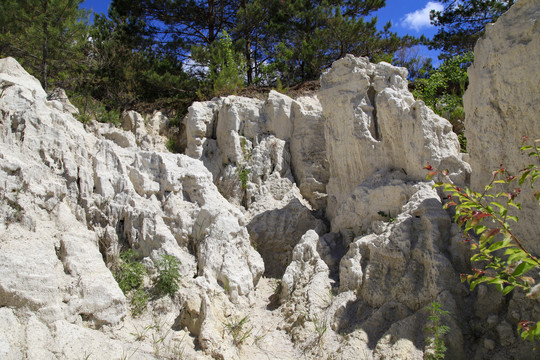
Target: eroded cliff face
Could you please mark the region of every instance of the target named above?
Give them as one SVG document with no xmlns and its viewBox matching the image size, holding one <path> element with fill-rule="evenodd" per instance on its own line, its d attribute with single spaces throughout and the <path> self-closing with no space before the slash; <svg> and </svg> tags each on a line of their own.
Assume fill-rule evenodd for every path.
<svg viewBox="0 0 540 360">
<path fill-rule="evenodd" d="M 462 184 L 468 180 L 470 169 L 461 158 L 457 136 L 451 130 L 448 121 L 435 114 L 421 101 L 416 101 L 407 88 L 407 69 L 394 67 L 386 63 L 372 64 L 364 58 L 356 58 L 349 55 L 334 63 L 331 69 L 321 77 L 321 90 L 318 96 L 321 101 L 324 116 L 327 120 L 325 130 L 330 177 L 327 188 L 328 198 L 327 214 L 332 223 L 332 230 L 344 232 L 348 228 L 361 227 L 367 231 L 373 221 L 382 218 L 376 213 L 380 211 L 395 217 L 412 194 L 403 180 L 418 182 L 425 178 L 424 166 L 429 162 L 436 167 L 448 168 L 454 180 Z"/>
<path fill-rule="evenodd" d="M 448 121 L 439 117 L 407 91 L 406 70 L 383 63 L 371 64 L 366 59 L 349 56 L 336 62 L 321 79 L 322 89 L 316 96 L 293 99 L 273 91 L 265 101 L 232 96 L 194 103 L 185 119 L 186 155 L 166 152 L 162 135 L 167 118 L 160 112 L 146 118 L 133 112 L 123 114 L 122 129 L 95 122 L 83 126 L 72 116 L 76 111 L 64 95 L 50 101 L 37 82 L 12 59 L 0 60 L 0 308 L 0 357 L 10 359 L 134 358 L 243 359 L 422 359 L 430 351 L 425 330 L 429 315 L 425 306 L 436 300 L 451 314 L 443 320 L 452 329 L 445 339 L 450 359 L 535 358 L 529 344 L 522 342 L 514 331 L 519 320 L 539 318 L 540 306 L 517 292 L 511 299 L 500 296 L 493 287 L 481 286 L 472 294 L 459 280 L 459 273 L 469 272 L 469 251 L 437 191 L 425 179 L 425 163 L 447 169 L 458 184 L 477 183 L 478 150 L 470 134 L 472 176 Z M 164 253 L 180 259 L 182 278 L 177 295 L 152 298 L 141 316 L 133 317 L 128 302 L 108 268 L 120 249 L 134 248 L 153 277 L 156 262 Z M 471 75 L 471 89 L 488 79 L 506 79 L 495 66 L 481 66 L 499 41 L 528 46 L 538 43 L 538 4 L 522 0 L 482 39 Z M 493 89 L 483 104 L 470 89 L 467 106 L 479 115 L 498 99 Z M 527 31 L 502 33 L 527 14 Z M 489 131 L 471 127 L 471 134 Z M 534 93 L 523 104 L 533 103 Z M 525 50 L 540 53 L 537 46 Z"/>
<path fill-rule="evenodd" d="M 475 60 L 468 72 L 470 83 L 464 98 L 466 136 L 469 143 L 470 163 L 472 168 L 471 187 L 479 190 L 489 182 L 492 171 L 498 169 L 501 164 L 511 173 L 515 173 L 533 162 L 533 158 L 529 158 L 526 153 L 520 151 L 522 136 L 538 139 L 540 132 L 540 59 L 537 55 L 540 51 L 540 7 L 537 1 L 526 0 L 518 2 L 494 24 L 487 25 L 484 37 L 474 46 Z M 519 235 L 531 250 L 540 254 L 539 230 L 536 222 L 540 211 L 529 186 L 523 185 L 520 198 L 523 208 L 519 213 L 521 223 L 514 225 Z"/>
</svg>

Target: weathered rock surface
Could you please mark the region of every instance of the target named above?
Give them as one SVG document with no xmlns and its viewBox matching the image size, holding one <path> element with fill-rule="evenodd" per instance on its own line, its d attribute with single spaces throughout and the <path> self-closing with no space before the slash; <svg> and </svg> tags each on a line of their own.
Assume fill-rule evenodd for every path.
<svg viewBox="0 0 540 360">
<path fill-rule="evenodd" d="M 492 287 L 481 285 L 473 293 L 459 281 L 459 272 L 470 272 L 469 251 L 437 191 L 425 180 L 424 163 L 450 169 L 450 176 L 461 185 L 470 181 L 470 167 L 459 154 L 458 143 L 449 123 L 435 115 L 407 91 L 406 71 L 384 63 L 371 65 L 366 59 L 349 56 L 340 60 L 322 77 L 322 91 L 316 96 L 293 99 L 272 91 L 266 101 L 231 96 L 192 105 L 177 138 L 187 155 L 167 153 L 164 138 L 166 118 L 161 112 L 146 118 L 134 112 L 123 113 L 122 129 L 96 122 L 84 126 L 73 118 L 74 108 L 61 92 L 49 100 L 36 79 L 28 75 L 13 59 L 0 60 L 0 234 L 0 357 L 10 359 L 77 359 L 81 358 L 296 359 L 422 359 L 431 352 L 424 329 L 429 322 L 426 306 L 436 300 L 451 314 L 441 320 L 452 329 L 445 337 L 448 359 L 536 358 L 531 346 L 520 339 L 515 329 L 519 320 L 540 318 L 540 305 L 517 292 L 510 300 L 498 294 Z M 501 70 L 519 78 L 525 71 L 501 65 L 512 59 L 501 50 L 493 62 L 484 58 L 497 48 L 538 53 L 537 5 L 532 1 L 522 0 L 489 31 L 480 46 L 470 80 L 485 88 L 495 79 L 500 89 L 513 82 Z M 152 297 L 141 316 L 135 317 L 128 311 L 130 296 L 124 297 L 109 269 L 122 249 L 133 248 L 149 271 L 145 286 L 156 276 L 155 262 L 165 253 L 181 260 L 180 291 L 174 296 Z M 468 93 L 468 107 L 481 116 L 509 113 L 513 105 L 488 89 L 484 101 Z M 510 132 L 508 122 L 471 128 L 472 138 L 491 137 L 491 128 Z M 536 92 L 527 80 L 523 103 L 519 110 L 524 118 Z M 469 137 L 473 162 L 472 183 L 478 182 L 479 151 Z M 514 119 L 516 132 L 535 126 Z M 534 83 L 537 72 L 526 70 Z M 520 24 L 514 33 L 506 26 Z"/>
<path fill-rule="evenodd" d="M 322 109 L 316 98 L 302 98 L 296 101 L 272 90 L 266 101 L 231 96 L 202 103 L 194 103 L 186 117 L 187 155 L 201 160 L 212 173 L 215 182 L 222 195 L 243 210 L 248 222 L 248 228 L 251 240 L 264 258 L 267 276 L 281 277 L 291 260 L 293 249 L 307 230 L 313 229 L 322 234 L 327 231 L 327 227 L 313 208 L 322 209 L 325 205 L 325 187 L 328 177 L 324 140 Z"/>
<path fill-rule="evenodd" d="M 149 266 L 163 254 L 173 255 L 181 260 L 181 273 L 192 281 L 203 284 L 199 294 L 224 288 L 231 301 L 246 302 L 265 268 L 260 256 L 251 246 L 243 214 L 220 195 L 212 181 L 212 176 L 200 162 L 184 155 L 156 152 L 160 148 L 159 118 L 155 116 L 148 127 L 137 113 L 125 113 L 123 125 L 127 132 L 94 123 L 90 134 L 72 115 L 73 111 L 65 101 L 49 100 L 37 80 L 26 73 L 14 59 L 0 59 L 0 80 L 4 89 L 0 101 L 0 180 L 2 192 L 0 200 L 0 252 L 1 256 L 0 306 L 13 311 L 5 316 L 29 339 L 35 336 L 53 339 L 45 348 L 62 358 L 81 357 L 84 353 L 62 350 L 71 341 L 58 326 L 70 328 L 73 336 L 101 336 L 97 330 L 82 328 L 86 326 L 98 329 L 104 326 L 118 326 L 127 315 L 126 299 L 103 260 L 111 255 L 110 249 L 124 247 L 134 248 Z M 22 353 L 31 352 L 31 345 L 20 346 L 19 340 L 3 340 L 11 355 L 13 349 L 20 349 Z M 119 357 L 124 348 L 113 339 L 110 350 L 105 344 L 101 351 L 115 353 Z M 28 325 L 28 314 L 40 326 Z M 217 325 L 210 321 L 201 331 Z"/>
<path fill-rule="evenodd" d="M 411 180 L 420 181 L 425 178 L 424 166 L 429 162 L 433 165 L 450 169 L 452 177 L 462 184 L 469 177 L 469 166 L 460 159 L 458 137 L 453 133 L 449 122 L 433 113 L 422 101 L 416 101 L 407 88 L 407 71 L 403 68 L 397 68 L 385 63 L 373 64 L 364 58 L 357 58 L 349 55 L 333 64 L 332 68 L 321 77 L 321 89 L 318 96 L 321 102 L 326 120 L 326 143 L 330 174 L 329 182 L 327 186 L 328 202 L 327 214 L 332 223 L 332 231 L 343 231 L 348 227 L 356 227 L 354 221 L 348 224 L 341 222 L 337 224 L 333 220 L 348 212 L 343 206 L 350 208 L 349 198 L 357 186 L 373 176 L 379 171 L 401 171 Z M 394 199 L 394 207 L 403 205 L 402 199 Z M 381 208 L 374 212 L 387 210 Z"/>
<path fill-rule="evenodd" d="M 540 137 L 540 85 L 540 59 L 537 55 L 540 51 L 540 4 L 533 0 L 523 0 L 518 2 L 494 24 L 487 25 L 485 34 L 475 46 L 475 61 L 468 71 L 470 83 L 464 98 L 466 136 L 469 144 L 470 162 L 472 168 L 471 187 L 475 189 L 483 189 L 490 179 L 492 171 L 498 169 L 501 163 L 511 173 L 515 173 L 536 161 L 520 151 L 522 136 L 527 136 L 534 140 Z M 519 212 L 520 221 L 515 227 L 523 241 L 535 254 L 540 254 L 539 230 L 537 220 L 540 209 L 529 186 L 525 185 L 521 187 L 522 193 L 519 198 L 524 209 Z"/>
</svg>

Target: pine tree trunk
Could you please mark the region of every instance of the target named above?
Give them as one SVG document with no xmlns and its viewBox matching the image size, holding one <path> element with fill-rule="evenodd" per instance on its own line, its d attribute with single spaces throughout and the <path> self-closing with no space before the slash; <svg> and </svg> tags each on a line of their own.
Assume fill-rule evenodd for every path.
<svg viewBox="0 0 540 360">
<path fill-rule="evenodd" d="M 42 0 L 44 17 L 43 28 L 43 35 L 44 37 L 42 50 L 41 73 L 41 78 L 42 76 L 41 82 L 43 87 L 46 92 L 48 87 L 47 81 L 48 65 L 47 60 L 48 62 L 48 40 L 49 36 L 48 29 L 48 21 L 47 17 L 48 3 L 49 0 Z"/>
</svg>

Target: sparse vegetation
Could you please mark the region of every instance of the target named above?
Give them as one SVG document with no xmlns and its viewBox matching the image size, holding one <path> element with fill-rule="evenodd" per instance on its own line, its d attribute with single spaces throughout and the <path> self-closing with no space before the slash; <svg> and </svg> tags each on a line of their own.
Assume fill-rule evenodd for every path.
<svg viewBox="0 0 540 360">
<path fill-rule="evenodd" d="M 242 189 L 246 189 L 247 188 L 247 184 L 251 170 L 247 167 L 244 165 L 240 165 L 236 170 L 238 177 L 241 183 L 241 187 Z"/>
<path fill-rule="evenodd" d="M 391 216 L 390 213 L 387 213 L 383 211 L 378 211 L 377 214 L 384 218 L 390 223 L 394 222 L 396 219 L 396 218 Z"/>
<path fill-rule="evenodd" d="M 450 328 L 447 326 L 442 324 L 442 317 L 447 316 L 449 312 L 442 309 L 442 305 L 434 300 L 427 308 L 430 314 L 428 319 L 429 323 L 426 325 L 425 329 L 431 336 L 427 338 L 428 348 L 426 352 L 425 351 L 424 359 L 429 360 L 441 360 L 445 358 L 445 353 L 447 349 L 444 342 L 443 336 L 449 332 Z"/>
<path fill-rule="evenodd" d="M 177 258 L 171 255 L 163 255 L 161 259 L 155 263 L 158 270 L 158 275 L 156 283 L 156 289 L 158 294 L 165 295 L 170 295 L 172 298 L 179 289 L 179 281 L 181 277 L 179 270 L 181 263 Z"/>
<path fill-rule="evenodd" d="M 223 324 L 227 331 L 229 335 L 231 335 L 233 339 L 233 344 L 238 347 L 239 347 L 251 336 L 253 328 L 248 326 L 249 318 L 247 315 L 239 320 L 232 320 L 228 321 Z"/>
<path fill-rule="evenodd" d="M 140 315 L 146 307 L 148 300 L 148 294 L 144 287 L 144 278 L 147 273 L 145 266 L 137 260 L 137 254 L 130 249 L 121 253 L 120 254 L 120 262 L 113 270 L 113 274 L 120 288 L 130 300 L 131 307 L 131 311 L 134 316 Z"/>
<path fill-rule="evenodd" d="M 448 170 L 438 171 L 428 164 L 425 168 L 429 171 L 427 179 L 431 180 L 436 175 L 442 178 L 434 187 L 442 187 L 445 192 L 449 193 L 445 208 L 455 207 L 455 220 L 462 230 L 466 242 L 470 244 L 473 254 L 470 260 L 475 265 L 474 274 L 461 274 L 461 281 L 469 283 L 471 292 L 480 283 L 492 284 L 505 296 L 516 288 L 527 292 L 527 297 L 534 299 L 540 297 L 540 287 L 528 273 L 540 269 L 540 260 L 527 250 L 522 240 L 518 238 L 510 225 L 519 221 L 518 215 L 511 215 L 510 208 L 518 212 L 523 208 L 517 200 L 521 192 L 520 187 L 527 183 L 533 190 L 535 181 L 540 175 L 540 139 L 531 140 L 525 136 L 521 149 L 534 159 L 533 163 L 520 170 L 517 174 L 511 174 L 501 165 L 499 169 L 493 171 L 491 179 L 481 192 L 456 186 L 448 176 Z M 540 339 L 540 322 L 524 320 L 519 323 L 518 330 L 522 338 L 534 341 Z M 533 196 L 540 205 L 540 191 L 536 191 Z"/>
<path fill-rule="evenodd" d="M 129 249 L 121 253 L 120 257 L 122 261 L 119 266 L 119 268 L 114 271 L 114 276 L 121 290 L 127 295 L 132 290 L 136 290 L 142 287 L 144 282 L 144 276 L 147 274 L 145 266 L 141 262 L 137 261 L 137 254 L 133 250 Z"/>
<path fill-rule="evenodd" d="M 317 338 L 316 336 L 317 344 L 321 342 L 327 330 L 327 322 L 325 318 L 323 313 L 321 316 L 316 316 L 313 321 Z"/>
</svg>

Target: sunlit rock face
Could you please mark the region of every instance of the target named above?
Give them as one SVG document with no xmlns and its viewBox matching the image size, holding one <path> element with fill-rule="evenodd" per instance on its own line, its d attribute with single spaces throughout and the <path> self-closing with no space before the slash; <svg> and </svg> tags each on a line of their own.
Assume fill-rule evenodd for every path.
<svg viewBox="0 0 540 360">
<path fill-rule="evenodd" d="M 350 55 L 335 62 L 330 70 L 321 76 L 321 89 L 318 95 L 326 121 L 325 134 L 330 176 L 327 188 L 328 201 L 327 214 L 332 223 L 332 231 L 341 231 L 361 225 L 365 230 L 376 217 L 379 210 L 394 216 L 412 194 L 399 186 L 404 179 L 416 181 L 424 180 L 426 174 L 423 168 L 428 162 L 437 167 L 448 168 L 456 181 L 463 183 L 469 178 L 469 166 L 461 160 L 458 140 L 449 122 L 437 115 L 422 102 L 415 100 L 407 88 L 407 70 L 386 63 L 372 64 L 365 58 L 357 58 Z M 365 207 L 347 220 L 348 214 L 366 198 L 359 188 L 360 184 L 365 188 L 377 189 L 378 195 L 370 195 L 379 205 Z M 378 188 L 386 185 L 384 190 Z"/>
<path fill-rule="evenodd" d="M 537 140 L 540 136 L 540 70 L 540 4 L 536 0 L 523 0 L 518 2 L 494 24 L 487 25 L 485 35 L 479 40 L 474 49 L 475 59 L 468 71 L 470 83 L 464 98 L 466 136 L 469 143 L 470 163 L 473 170 L 471 181 L 472 189 L 482 189 L 489 182 L 492 171 L 498 169 L 501 163 L 512 175 L 535 161 L 520 150 L 523 135 Z M 531 250 L 540 255 L 539 229 L 537 222 L 540 209 L 529 186 L 523 185 L 519 199 L 522 203 L 523 210 L 519 212 L 520 222 L 514 226 L 519 235 Z"/>
<path fill-rule="evenodd" d="M 49 100 L 38 81 L 27 73 L 13 58 L 0 60 L 0 80 L 2 84 L 0 132 L 0 180 L 2 192 L 0 204 L 0 238 L 1 256 L 0 307 L 14 309 L 15 313 L 5 313 L 30 339 L 33 335 L 53 339 L 44 349 L 62 354 L 63 349 L 53 348 L 65 339 L 58 327 L 73 326 L 72 334 L 84 333 L 86 327 L 118 326 L 127 315 L 126 299 L 105 262 L 111 248 L 131 247 L 150 264 L 166 253 L 181 259 L 181 274 L 195 282 L 198 277 L 211 289 L 226 287 L 226 292 L 232 302 L 245 302 L 252 292 L 264 270 L 262 258 L 251 246 L 244 216 L 237 208 L 220 195 L 209 172 L 202 163 L 187 156 L 155 151 L 165 149 L 154 117 L 147 124 L 138 113 L 126 113 L 123 118 L 123 130 L 96 123 L 86 127 L 72 116 L 74 112 L 69 101 Z M 29 325 L 26 312 L 30 312 L 37 325 Z M 22 348 L 31 353 L 33 344 L 29 340 Z M 64 356 L 74 358 L 68 351 Z M 1 333 L 12 332 L 5 328 Z"/>
<path fill-rule="evenodd" d="M 337 61 L 322 77 L 319 94 L 292 99 L 273 90 L 264 100 L 230 96 L 192 104 L 177 137 L 186 154 L 172 154 L 165 149 L 166 117 L 162 112 L 144 116 L 131 111 L 123 114 L 120 127 L 94 122 L 84 125 L 72 118 L 77 112 L 60 90 L 53 98 L 13 58 L 0 61 L 0 358 L 123 358 L 152 359 L 175 358 L 204 359 L 424 359 L 432 350 L 428 344 L 429 304 L 437 300 L 450 314 L 441 321 L 451 329 L 445 337 L 447 359 L 534 359 L 533 347 L 521 341 L 515 330 L 519 320 L 539 318 L 538 305 L 517 291 L 509 300 L 484 283 L 472 292 L 459 279 L 459 273 L 470 272 L 470 253 L 440 191 L 425 180 L 424 164 L 449 170 L 450 177 L 459 184 L 479 184 L 487 173 L 491 155 L 483 157 L 482 147 L 496 153 L 499 133 L 508 132 L 517 139 L 523 129 L 538 136 L 538 122 L 533 120 L 538 72 L 526 63 L 536 64 L 539 52 L 537 19 L 540 11 L 534 1 L 521 0 L 491 28 L 478 46 L 465 106 L 480 117 L 476 122 L 468 112 L 472 169 L 464 162 L 450 125 L 407 92 L 407 70 L 350 56 Z M 137 318 L 128 311 L 131 299 L 120 291 L 109 267 L 119 248 L 135 250 L 148 270 L 145 286 L 150 289 L 157 272 L 155 264 L 165 253 L 181 260 L 180 290 L 175 296 L 151 297 L 144 313 Z M 506 148 L 497 154 L 510 156 Z M 530 224 L 524 231 L 535 231 Z"/>
</svg>

